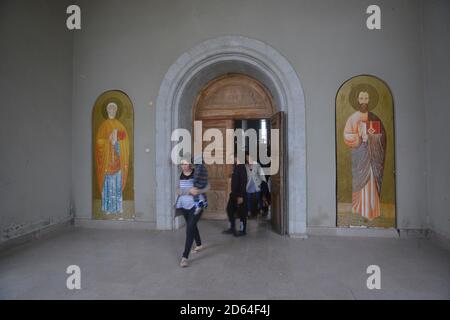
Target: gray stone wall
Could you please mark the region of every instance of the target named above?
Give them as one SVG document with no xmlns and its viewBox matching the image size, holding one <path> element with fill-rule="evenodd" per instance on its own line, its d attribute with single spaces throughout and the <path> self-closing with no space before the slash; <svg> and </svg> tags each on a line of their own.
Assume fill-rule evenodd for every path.
<svg viewBox="0 0 450 320">
<path fill-rule="evenodd" d="M 450 144 L 448 140 L 450 136 L 450 127 L 447 122 L 450 117 L 450 104 L 448 96 L 450 84 L 450 2 L 442 0 L 424 1 L 424 47 L 425 89 L 426 125 L 427 167 L 428 203 L 427 211 L 431 229 L 450 240 L 450 211 L 449 207 L 450 199 Z"/>
<path fill-rule="evenodd" d="M 66 9 L 68 1 L 47 0 L 31 1 L 0 1 L 0 93 L 1 101 L 0 134 L 0 243 L 68 220 L 70 211 L 72 130 L 71 125 L 73 36 L 66 28 Z"/>
</svg>

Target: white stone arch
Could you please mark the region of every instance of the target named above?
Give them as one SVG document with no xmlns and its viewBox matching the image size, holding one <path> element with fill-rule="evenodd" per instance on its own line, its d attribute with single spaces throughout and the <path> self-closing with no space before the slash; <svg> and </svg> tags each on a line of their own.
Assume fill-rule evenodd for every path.
<svg viewBox="0 0 450 320">
<path fill-rule="evenodd" d="M 175 199 L 175 183 L 178 170 L 171 162 L 170 157 L 173 144 L 170 140 L 171 134 L 174 129 L 182 127 L 190 129 L 191 121 L 191 111 L 194 99 L 201 88 L 209 81 L 221 75 L 228 73 L 243 73 L 253 77 L 265 85 L 272 95 L 277 108 L 285 112 L 287 120 L 287 174 L 288 178 L 287 187 L 288 233 L 292 235 L 306 233 L 306 153 L 305 102 L 303 90 L 296 72 L 285 58 L 272 47 L 260 41 L 241 36 L 224 36 L 208 40 L 183 53 L 169 69 L 161 84 L 156 104 L 156 150 L 155 154 L 156 172 L 156 221 L 157 229 L 170 230 L 176 227 L 173 217 L 174 212 L 173 207 Z"/>
</svg>

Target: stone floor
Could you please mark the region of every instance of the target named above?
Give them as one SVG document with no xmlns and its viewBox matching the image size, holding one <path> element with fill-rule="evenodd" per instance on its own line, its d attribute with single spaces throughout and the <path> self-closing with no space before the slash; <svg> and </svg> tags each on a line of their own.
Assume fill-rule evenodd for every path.
<svg viewBox="0 0 450 320">
<path fill-rule="evenodd" d="M 204 243 L 207 247 L 203 252 L 191 255 L 189 268 L 182 269 L 178 265 L 184 238 L 184 229 L 176 231 L 141 231 L 92 229 L 73 227 L 38 240 L 0 253 L 0 299 L 450 299 L 450 253 L 425 239 L 328 237 L 311 237 L 305 240 L 282 237 L 270 231 L 264 222 L 251 221 L 247 237 L 235 238 L 221 234 L 226 222 L 201 220 L 199 227 Z M 66 267 L 74 264 L 81 268 L 81 290 L 70 290 L 66 289 Z M 369 290 L 366 285 L 367 276 L 366 269 L 372 263 L 381 267 L 381 290 Z"/>
</svg>

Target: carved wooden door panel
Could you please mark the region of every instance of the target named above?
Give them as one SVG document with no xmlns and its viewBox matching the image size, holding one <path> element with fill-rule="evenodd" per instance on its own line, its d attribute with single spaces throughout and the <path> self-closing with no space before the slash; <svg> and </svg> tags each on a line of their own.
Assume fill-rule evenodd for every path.
<svg viewBox="0 0 450 320">
<path fill-rule="evenodd" d="M 286 209 L 286 203 L 285 201 L 287 197 L 285 186 L 285 181 L 286 177 L 285 173 L 284 154 L 285 150 L 287 150 L 285 146 L 285 115 L 283 112 L 279 112 L 271 117 L 271 129 L 279 129 L 279 140 L 274 142 L 273 137 L 271 143 L 279 143 L 279 148 L 278 157 L 279 169 L 277 173 L 271 176 L 271 212 L 272 226 L 275 231 L 280 234 L 287 234 L 287 224 L 285 211 Z M 272 165 L 275 160 L 276 154 L 272 156 Z"/>
<path fill-rule="evenodd" d="M 230 188 L 229 183 L 230 183 L 229 178 L 232 172 L 232 164 L 226 164 L 225 141 L 223 141 L 223 149 L 216 148 L 211 155 L 214 156 L 216 151 L 222 154 L 223 164 L 214 164 L 206 165 L 208 172 L 208 178 L 211 188 L 207 193 L 208 203 L 208 207 L 203 214 L 203 218 L 210 219 L 226 219 L 226 207 Z M 207 129 L 212 128 L 220 130 L 224 138 L 226 137 L 226 129 L 234 129 L 234 120 L 202 120 L 203 134 Z M 203 149 L 212 142 L 206 140 L 203 144 Z"/>
</svg>

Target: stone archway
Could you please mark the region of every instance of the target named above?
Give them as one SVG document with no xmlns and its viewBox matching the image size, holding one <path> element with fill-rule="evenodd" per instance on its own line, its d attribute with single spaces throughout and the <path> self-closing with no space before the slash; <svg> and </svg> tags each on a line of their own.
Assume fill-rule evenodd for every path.
<svg viewBox="0 0 450 320">
<path fill-rule="evenodd" d="M 305 102 L 303 91 L 298 77 L 295 71 L 286 59 L 272 47 L 260 41 L 240 36 L 225 36 L 208 40 L 183 53 L 169 69 L 161 84 L 156 104 L 156 150 L 155 154 L 156 172 L 156 221 L 157 229 L 170 230 L 176 227 L 173 217 L 173 204 L 175 199 L 174 188 L 177 170 L 176 166 L 171 163 L 170 155 L 173 144 L 170 139 L 172 131 L 177 128 L 191 129 L 191 109 L 198 91 L 209 81 L 221 75 L 228 73 L 239 73 L 246 74 L 260 81 L 271 93 L 275 103 L 281 111 L 285 112 L 287 116 L 288 182 L 287 180 L 288 229 L 289 235 L 306 234 L 306 157 Z"/>
</svg>

